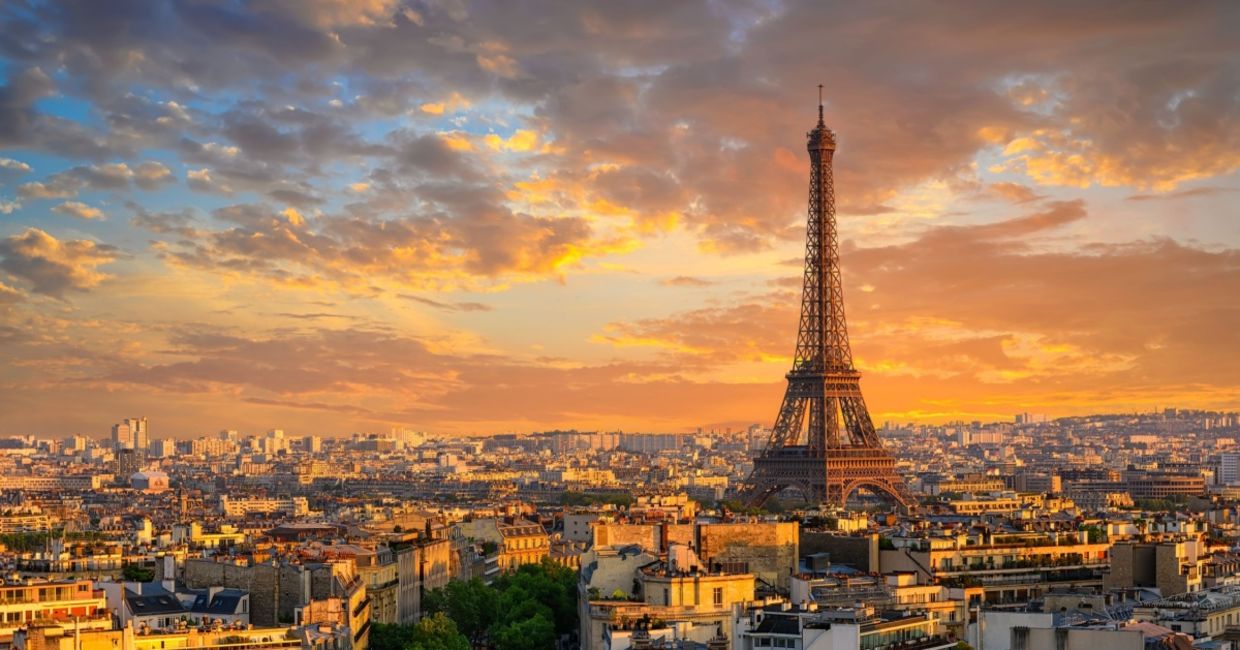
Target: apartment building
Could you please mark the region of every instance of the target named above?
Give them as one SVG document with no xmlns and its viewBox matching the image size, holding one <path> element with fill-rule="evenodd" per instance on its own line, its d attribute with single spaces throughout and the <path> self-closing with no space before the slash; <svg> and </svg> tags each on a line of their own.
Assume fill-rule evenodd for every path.
<svg viewBox="0 0 1240 650">
<path fill-rule="evenodd" d="M 112 624 L 103 590 L 96 589 L 93 582 L 87 579 L 72 580 L 56 581 L 28 580 L 0 585 L 0 645 L 9 643 L 18 629 L 37 621 L 42 621 L 70 629 L 76 626 L 89 629 L 109 629 Z"/>
<path fill-rule="evenodd" d="M 985 602 L 992 604 L 1022 603 L 1038 597 L 1053 587 L 1097 589 L 1102 586 L 1103 572 L 1109 565 L 1111 543 L 1107 542 L 1089 543 L 1086 531 L 1048 533 L 1028 532 L 989 533 L 915 537 L 892 537 L 890 547 L 879 552 L 882 573 L 905 571 L 916 573 L 920 582 L 937 581 L 951 587 L 982 587 Z"/>
</svg>

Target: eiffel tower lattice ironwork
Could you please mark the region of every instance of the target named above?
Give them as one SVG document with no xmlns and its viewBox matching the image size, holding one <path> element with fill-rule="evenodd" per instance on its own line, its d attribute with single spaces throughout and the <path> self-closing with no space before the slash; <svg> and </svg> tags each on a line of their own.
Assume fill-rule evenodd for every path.
<svg viewBox="0 0 1240 650">
<path fill-rule="evenodd" d="M 809 133 L 807 146 L 811 162 L 807 238 L 801 310 L 795 356 L 783 402 L 764 452 L 754 459 L 754 468 L 746 484 L 750 505 L 759 505 L 785 488 L 799 492 L 807 501 L 844 507 L 848 497 L 859 488 L 884 493 L 907 510 L 917 506 L 895 465 L 894 458 L 883 448 L 860 391 L 860 373 L 855 369 L 846 328 L 836 226 L 832 163 L 836 145 L 835 134 L 824 124 L 820 85 L 817 126 Z"/>
</svg>

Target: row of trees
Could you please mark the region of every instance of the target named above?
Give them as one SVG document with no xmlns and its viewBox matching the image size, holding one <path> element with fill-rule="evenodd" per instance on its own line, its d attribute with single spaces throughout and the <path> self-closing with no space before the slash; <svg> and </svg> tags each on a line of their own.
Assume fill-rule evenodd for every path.
<svg viewBox="0 0 1240 650">
<path fill-rule="evenodd" d="M 578 622 L 575 572 L 545 559 L 541 564 L 520 566 L 517 571 L 500 576 L 491 586 L 478 579 L 450 582 L 446 587 L 429 592 L 422 601 L 422 608 L 427 617 L 416 626 L 380 625 L 372 628 L 371 650 L 452 650 L 489 645 L 499 650 L 535 650 L 555 647 L 558 636 L 576 633 Z"/>
<path fill-rule="evenodd" d="M 378 624 L 372 626 L 369 647 L 375 650 L 470 650 L 470 645 L 466 636 L 461 633 L 453 621 L 441 612 L 424 618 L 416 625 Z"/>
</svg>

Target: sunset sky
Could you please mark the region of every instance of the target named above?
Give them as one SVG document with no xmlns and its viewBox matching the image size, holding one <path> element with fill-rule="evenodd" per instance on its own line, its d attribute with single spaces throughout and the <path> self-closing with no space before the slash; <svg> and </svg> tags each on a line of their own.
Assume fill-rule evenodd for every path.
<svg viewBox="0 0 1240 650">
<path fill-rule="evenodd" d="M 827 123 L 837 132 L 836 191 L 850 333 L 864 391 L 875 421 L 997 420 L 1023 411 L 1059 415 L 1165 408 L 1240 408 L 1240 3 L 683 1 L 567 2 L 368 0 L 87 0 L 0 4 L 0 434 L 101 435 L 121 417 L 148 415 L 153 437 L 190 437 L 222 429 L 332 435 L 400 427 L 459 434 L 575 428 L 672 431 L 772 423 L 795 341 L 808 176 L 805 134 L 816 120 L 817 83 L 825 84 Z"/>
</svg>

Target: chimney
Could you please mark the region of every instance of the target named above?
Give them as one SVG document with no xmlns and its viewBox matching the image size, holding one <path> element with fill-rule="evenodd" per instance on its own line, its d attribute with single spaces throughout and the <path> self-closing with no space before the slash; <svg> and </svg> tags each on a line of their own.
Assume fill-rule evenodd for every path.
<svg viewBox="0 0 1240 650">
<path fill-rule="evenodd" d="M 171 593 L 175 593 L 176 577 L 176 564 L 175 557 L 171 555 L 166 555 L 161 558 L 162 566 L 162 577 L 161 584 L 165 590 Z"/>
</svg>

